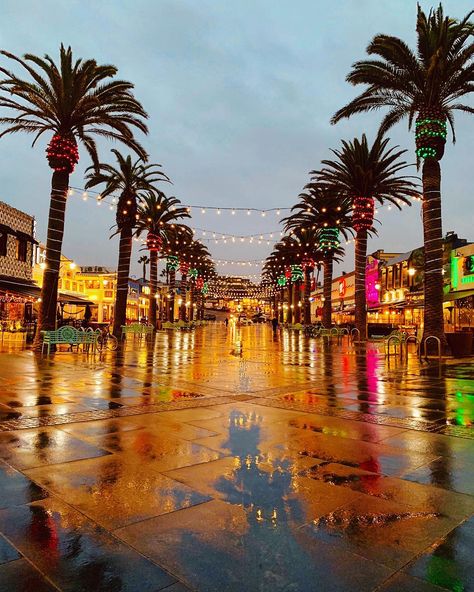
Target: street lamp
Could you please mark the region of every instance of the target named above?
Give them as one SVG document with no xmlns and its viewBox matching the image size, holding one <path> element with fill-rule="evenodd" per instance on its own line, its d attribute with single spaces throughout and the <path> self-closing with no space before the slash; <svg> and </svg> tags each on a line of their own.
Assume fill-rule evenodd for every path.
<svg viewBox="0 0 474 592">
<path fill-rule="evenodd" d="M 410 268 L 408 269 L 408 273 L 412 278 L 415 275 L 416 271 L 416 269 L 414 268 Z"/>
</svg>

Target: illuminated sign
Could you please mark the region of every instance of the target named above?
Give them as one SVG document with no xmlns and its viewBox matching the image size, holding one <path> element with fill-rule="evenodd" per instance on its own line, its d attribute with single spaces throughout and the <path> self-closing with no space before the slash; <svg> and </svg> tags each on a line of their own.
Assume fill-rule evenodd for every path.
<svg viewBox="0 0 474 592">
<path fill-rule="evenodd" d="M 345 279 L 343 279 L 339 281 L 339 296 L 343 299 L 346 293 L 346 283 Z"/>
<path fill-rule="evenodd" d="M 467 275 L 474 274 L 474 255 L 469 255 L 471 256 L 467 256 L 464 258 L 463 267 L 464 274 Z"/>
<path fill-rule="evenodd" d="M 379 276 L 378 261 L 374 259 L 372 262 L 367 264 L 366 269 L 365 288 L 366 286 L 366 299 L 368 307 L 375 307 L 379 305 L 380 301 L 380 293 Z"/>
</svg>

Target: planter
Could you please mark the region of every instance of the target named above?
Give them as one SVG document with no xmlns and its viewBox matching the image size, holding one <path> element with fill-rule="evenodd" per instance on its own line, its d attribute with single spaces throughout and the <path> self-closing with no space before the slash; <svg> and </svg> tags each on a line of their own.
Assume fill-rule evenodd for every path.
<svg viewBox="0 0 474 592">
<path fill-rule="evenodd" d="M 455 333 L 447 333 L 446 336 L 449 345 L 451 349 L 452 355 L 456 357 L 461 356 L 466 356 L 471 355 L 472 351 L 473 339 L 473 332 L 457 332 Z"/>
</svg>

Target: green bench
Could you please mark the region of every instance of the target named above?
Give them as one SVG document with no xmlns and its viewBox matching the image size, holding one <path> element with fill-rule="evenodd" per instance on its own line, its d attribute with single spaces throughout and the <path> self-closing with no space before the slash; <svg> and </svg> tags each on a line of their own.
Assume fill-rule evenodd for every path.
<svg viewBox="0 0 474 592">
<path fill-rule="evenodd" d="M 137 336 L 141 337 L 142 336 L 148 337 L 153 335 L 154 329 L 152 325 L 146 325 L 139 323 L 135 323 L 130 325 L 123 325 L 121 328 L 122 331 L 121 334 L 122 339 L 125 339 L 128 335 Z"/>
<path fill-rule="evenodd" d="M 76 329 L 69 326 L 64 326 L 54 331 L 42 331 L 43 340 L 42 343 L 42 354 L 44 350 L 47 346 L 47 353 L 50 354 L 52 344 L 53 345 L 69 345 L 71 349 L 75 346 L 83 346 L 83 351 L 87 351 L 91 345 L 94 351 L 95 351 L 99 334 L 91 330 Z"/>
</svg>

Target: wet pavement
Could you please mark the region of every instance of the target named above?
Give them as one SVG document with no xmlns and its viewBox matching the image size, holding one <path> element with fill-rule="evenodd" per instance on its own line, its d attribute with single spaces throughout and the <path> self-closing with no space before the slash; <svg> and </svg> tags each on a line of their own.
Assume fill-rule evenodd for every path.
<svg viewBox="0 0 474 592">
<path fill-rule="evenodd" d="M 411 354 L 408 361 L 386 360 L 378 345 L 327 344 L 287 331 L 274 337 L 266 326 L 236 328 L 212 325 L 191 333 L 159 333 L 153 342 L 131 340 L 121 352 L 108 352 L 102 357 L 64 351 L 44 358 L 21 350 L 0 353 L 0 592 L 84 591 L 125 592 L 242 591 L 268 592 L 345 591 L 395 592 L 474 591 L 474 366 L 471 360 L 421 363 Z"/>
</svg>

